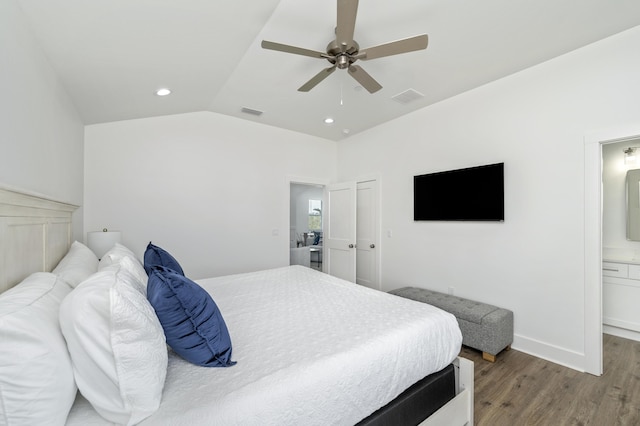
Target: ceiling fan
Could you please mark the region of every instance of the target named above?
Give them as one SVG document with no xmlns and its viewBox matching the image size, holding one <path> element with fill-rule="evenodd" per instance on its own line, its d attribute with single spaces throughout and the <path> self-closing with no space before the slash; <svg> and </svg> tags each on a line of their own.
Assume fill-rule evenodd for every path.
<svg viewBox="0 0 640 426">
<path fill-rule="evenodd" d="M 309 91 L 335 71 L 336 68 L 344 69 L 370 93 L 374 93 L 382 88 L 379 83 L 359 66 L 353 64 L 358 60 L 367 60 L 426 49 L 428 42 L 428 36 L 424 34 L 383 44 L 365 49 L 360 49 L 358 43 L 353 39 L 358 5 L 358 0 L 337 0 L 337 14 L 336 39 L 330 42 L 326 48 L 326 52 L 322 52 L 279 43 L 263 40 L 261 44 L 262 48 L 328 60 L 333 65 L 322 70 L 299 88 L 298 91 L 305 92 Z"/>
</svg>

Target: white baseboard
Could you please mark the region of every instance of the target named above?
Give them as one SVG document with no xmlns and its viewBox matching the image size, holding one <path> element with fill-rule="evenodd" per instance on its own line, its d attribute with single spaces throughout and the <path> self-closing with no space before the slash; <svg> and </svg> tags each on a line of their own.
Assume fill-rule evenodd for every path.
<svg viewBox="0 0 640 426">
<path fill-rule="evenodd" d="M 580 353 L 533 339 L 518 335 L 514 335 L 514 341 L 511 348 L 545 360 L 582 372 L 586 372 L 586 358 L 584 353 Z"/>
<path fill-rule="evenodd" d="M 640 333 L 636 331 L 626 329 L 608 325 L 603 325 L 603 331 L 604 333 L 636 341 L 640 341 Z"/>
</svg>

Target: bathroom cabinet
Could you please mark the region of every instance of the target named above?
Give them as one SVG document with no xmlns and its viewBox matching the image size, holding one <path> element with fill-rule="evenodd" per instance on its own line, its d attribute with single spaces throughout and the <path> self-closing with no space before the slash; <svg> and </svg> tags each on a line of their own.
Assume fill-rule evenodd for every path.
<svg viewBox="0 0 640 426">
<path fill-rule="evenodd" d="M 603 322 L 606 332 L 640 341 L 640 263 L 614 261 L 605 261 L 602 268 L 603 274 Z"/>
</svg>

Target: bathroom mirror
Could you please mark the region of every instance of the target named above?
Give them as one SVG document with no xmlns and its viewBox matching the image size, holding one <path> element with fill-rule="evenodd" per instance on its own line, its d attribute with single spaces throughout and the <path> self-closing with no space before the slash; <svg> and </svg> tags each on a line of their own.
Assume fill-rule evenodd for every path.
<svg viewBox="0 0 640 426">
<path fill-rule="evenodd" d="M 635 169 L 627 171 L 626 180 L 626 192 L 627 214 L 627 240 L 640 241 L 640 169 Z"/>
</svg>

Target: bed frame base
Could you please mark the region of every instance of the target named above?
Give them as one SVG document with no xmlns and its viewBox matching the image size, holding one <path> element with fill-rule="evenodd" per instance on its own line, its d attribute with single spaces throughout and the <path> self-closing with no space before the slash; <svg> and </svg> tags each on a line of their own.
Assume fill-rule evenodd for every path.
<svg viewBox="0 0 640 426">
<path fill-rule="evenodd" d="M 457 357 L 453 364 L 456 372 L 456 396 L 437 411 L 422 422 L 419 426 L 460 426 L 473 426 L 474 402 L 474 365 L 472 361 L 461 357 Z"/>
</svg>

